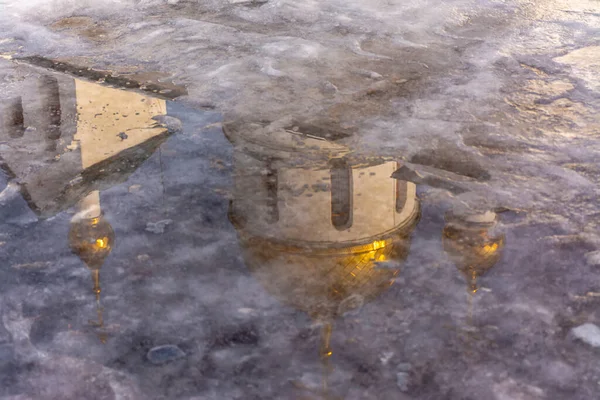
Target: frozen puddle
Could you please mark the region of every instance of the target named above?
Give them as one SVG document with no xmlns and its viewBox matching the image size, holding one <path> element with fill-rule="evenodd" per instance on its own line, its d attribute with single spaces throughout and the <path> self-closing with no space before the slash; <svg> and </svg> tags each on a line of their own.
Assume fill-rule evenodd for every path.
<svg viewBox="0 0 600 400">
<path fill-rule="evenodd" d="M 350 1 L 346 4 L 274 1 L 178 2 L 120 2 L 112 11 L 90 2 L 84 10 L 73 4 L 37 15 L 25 4 L 9 3 L 12 21 L 0 16 L 8 38 L 0 40 L 0 166 L 0 366 L 2 398 L 93 399 L 460 399 L 592 399 L 598 391 L 598 282 L 600 158 L 597 43 L 589 43 L 598 7 L 592 2 L 539 1 L 535 8 L 512 1 L 490 8 L 488 2 L 448 1 L 436 15 L 422 7 Z M 415 21 L 399 34 L 398 21 Z M 40 38 L 38 28 L 53 33 Z"/>
</svg>

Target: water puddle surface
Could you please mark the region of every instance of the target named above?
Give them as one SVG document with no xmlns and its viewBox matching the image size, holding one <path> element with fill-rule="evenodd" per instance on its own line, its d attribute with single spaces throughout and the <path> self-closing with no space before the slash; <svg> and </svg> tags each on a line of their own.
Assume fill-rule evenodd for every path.
<svg viewBox="0 0 600 400">
<path fill-rule="evenodd" d="M 457 158 L 453 150 L 419 151 L 408 157 L 373 151 L 358 151 L 354 128 L 321 121 L 243 119 L 186 106 L 176 100 L 186 88 L 161 81 L 151 74 L 109 79 L 92 70 L 85 72 L 30 59 L 7 68 L 12 78 L 3 86 L 0 195 L 0 284 L 2 317 L 0 351 L 1 394 L 10 398 L 25 393 L 39 399 L 473 399 L 592 399 L 600 384 L 597 362 L 600 332 L 596 330 L 600 257 L 596 246 L 572 233 L 559 212 L 542 214 L 517 204 L 490 179 L 496 172 L 465 154 Z M 503 154 L 492 142 L 476 143 L 491 159 Z M 532 98 L 518 100 L 523 107 L 549 107 Z M 85 18 L 73 18 L 57 28 L 90 24 Z M 592 162 L 573 165 L 596 179 Z M 557 81 L 549 90 L 559 94 L 573 88 Z M 595 208 L 572 212 L 598 216 Z M 532 81 L 531 92 L 546 90 Z M 518 144 L 503 148 L 520 153 Z"/>
</svg>

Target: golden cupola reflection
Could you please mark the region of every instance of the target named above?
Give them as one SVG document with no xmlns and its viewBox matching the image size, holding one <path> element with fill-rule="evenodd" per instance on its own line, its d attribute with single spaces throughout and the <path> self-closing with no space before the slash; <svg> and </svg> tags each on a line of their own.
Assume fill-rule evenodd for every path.
<svg viewBox="0 0 600 400">
<path fill-rule="evenodd" d="M 442 238 L 444 249 L 468 282 L 470 292 L 474 294 L 478 291 L 477 279 L 488 271 L 499 261 L 505 241 L 505 235 L 490 236 L 490 231 L 497 225 L 497 215 L 493 212 L 489 211 L 484 213 L 461 216 L 448 215 Z"/>
<path fill-rule="evenodd" d="M 284 238 L 265 238 L 248 233 L 238 226 L 238 231 L 246 263 L 252 274 L 270 294 L 286 305 L 306 312 L 313 320 L 321 325 L 321 343 L 319 349 L 319 355 L 323 370 L 322 392 L 318 394 L 321 399 L 337 399 L 329 393 L 329 376 L 333 370 L 331 360 L 333 353 L 331 338 L 335 319 L 373 300 L 387 290 L 392 285 L 400 271 L 402 262 L 407 257 L 410 244 L 410 234 L 418 221 L 418 202 L 408 224 L 402 224 L 398 230 L 366 243 L 326 243 L 326 245 L 308 242 L 300 243 L 296 241 L 286 243 Z M 299 225 L 298 229 L 311 229 Z"/>
<path fill-rule="evenodd" d="M 367 244 L 344 247 L 324 248 L 303 248 L 265 240 L 261 238 L 241 237 L 248 267 L 254 276 L 268 292 L 284 303 L 305 312 L 317 321 L 328 322 L 347 312 L 360 307 L 366 302 L 370 301 L 386 290 L 393 282 L 400 269 L 400 263 L 408 255 L 409 237 L 400 233 Z"/>
<path fill-rule="evenodd" d="M 92 324 L 102 329 L 104 324 L 103 319 L 103 309 L 100 302 L 100 295 L 101 293 L 99 272 L 105 260 L 111 252 L 114 242 L 115 237 L 114 232 L 110 224 L 103 216 L 100 206 L 99 191 L 94 191 L 78 203 L 77 208 L 77 213 L 72 217 L 69 233 L 69 244 L 73 253 L 77 255 L 91 272 L 93 280 L 93 292 L 95 293 L 97 305 L 97 317 L 98 321 Z M 101 333 L 100 338 L 103 343 L 106 339 L 105 335 Z"/>
<path fill-rule="evenodd" d="M 105 258 L 110 254 L 114 240 L 114 232 L 111 226 L 102 214 L 99 204 L 99 191 L 93 191 L 77 205 L 79 210 L 72 219 L 69 234 L 69 243 L 73 252 L 78 255 L 90 270 L 95 271 L 99 270 L 104 262 Z"/>
<path fill-rule="evenodd" d="M 396 160 L 351 158 L 348 148 L 317 136 L 294 126 L 287 128 L 247 124 L 247 132 L 241 124 L 231 124 L 224 127 L 225 134 L 234 145 L 234 187 L 229 216 L 238 233 L 245 261 L 252 274 L 268 292 L 284 304 L 303 311 L 322 326 L 319 354 L 324 367 L 323 396 L 329 399 L 328 376 L 331 371 L 330 361 L 333 354 L 331 340 L 334 320 L 376 298 L 392 285 L 409 250 L 411 233 L 419 221 L 420 207 L 414 183 L 392 179 L 390 175 L 400 167 Z"/>
</svg>

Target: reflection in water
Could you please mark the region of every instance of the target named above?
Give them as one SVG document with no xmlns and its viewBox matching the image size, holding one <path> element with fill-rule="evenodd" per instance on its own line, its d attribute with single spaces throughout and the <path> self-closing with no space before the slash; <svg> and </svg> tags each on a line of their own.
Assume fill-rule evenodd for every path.
<svg viewBox="0 0 600 400">
<path fill-rule="evenodd" d="M 81 162 L 84 169 L 94 166 L 140 144 L 147 142 L 153 138 L 165 133 L 165 129 L 157 124 L 153 117 L 167 114 L 166 101 L 127 91 L 112 89 L 85 81 L 75 80 L 75 84 L 78 108 L 77 132 L 74 139 L 81 149 Z"/>
<path fill-rule="evenodd" d="M 44 75 L 39 79 L 39 87 L 41 103 L 40 115 L 46 128 L 46 137 L 49 143 L 49 150 L 56 150 L 55 141 L 60 138 L 61 132 L 60 133 L 61 117 L 60 96 L 58 80 L 55 77 Z"/>
<path fill-rule="evenodd" d="M 230 218 L 238 231 L 248 268 L 267 291 L 284 303 L 304 311 L 323 326 L 320 353 L 327 375 L 330 370 L 332 324 L 336 318 L 374 299 L 389 288 L 408 254 L 411 234 L 418 221 L 420 209 L 414 183 L 392 179 L 391 175 L 398 167 L 398 162 L 381 160 L 354 160 L 345 156 L 339 157 L 341 151 L 326 141 L 320 141 L 296 131 L 282 129 L 268 132 L 269 147 L 252 147 L 247 140 L 261 137 L 259 133 L 225 127 L 226 135 L 236 146 L 234 157 L 234 197 L 230 209 Z M 287 147 L 274 148 L 272 143 L 287 143 Z M 307 161 L 307 146 L 315 157 Z M 324 382 L 324 396 L 328 393 L 326 376 Z"/>
<path fill-rule="evenodd" d="M 477 279 L 482 276 L 499 261 L 505 241 L 505 235 L 491 236 L 490 232 L 497 225 L 498 219 L 496 213 L 489 211 L 481 214 L 461 215 L 447 214 L 446 219 L 446 225 L 443 230 L 442 239 L 444 249 L 464 277 L 468 285 L 469 298 L 468 303 L 468 319 L 467 324 L 471 327 L 473 323 L 473 298 L 478 290 Z"/>
<path fill-rule="evenodd" d="M 17 138 L 22 136 L 24 132 L 24 122 L 22 100 L 21 96 L 13 99 L 8 100 L 7 104 L 4 110 L 2 119 L 3 123 L 3 129 L 8 132 L 9 137 L 13 138 Z"/>
<path fill-rule="evenodd" d="M 152 118 L 167 113 L 166 101 L 67 77 L 43 75 L 37 77 L 32 73 L 18 85 L 19 97 L 3 104 L 2 111 L 2 138 L 6 145 L 0 146 L 0 162 L 3 169 L 19 183 L 22 194 L 32 210 L 41 217 L 49 217 L 71 207 L 93 190 L 101 190 L 123 181 L 167 138 L 169 132 Z"/>
<path fill-rule="evenodd" d="M 497 215 L 493 212 L 489 211 L 482 214 L 476 214 L 462 217 L 451 215 L 447 216 L 447 223 L 444 229 L 442 238 L 444 249 L 468 282 L 470 292 L 474 294 L 478 291 L 477 279 L 484 274 L 496 264 L 500 258 L 505 239 L 504 235 L 490 236 L 490 230 L 497 225 Z"/>
<path fill-rule="evenodd" d="M 78 211 L 72 218 L 69 233 L 69 244 L 71 249 L 84 263 L 91 272 L 93 279 L 93 290 L 96 296 L 98 321 L 92 324 L 99 328 L 103 328 L 103 309 L 100 302 L 100 278 L 99 273 L 104 261 L 111 251 L 113 246 L 115 237 L 114 232 L 110 224 L 104 217 L 100 207 L 100 192 L 94 191 L 85 198 L 77 205 Z M 101 333 L 100 336 L 102 341 L 106 340 L 105 334 Z"/>
<path fill-rule="evenodd" d="M 237 231 L 248 269 L 269 293 L 285 304 L 304 312 L 322 327 L 319 351 L 324 370 L 322 396 L 330 398 L 328 378 L 331 371 L 333 325 L 338 317 L 359 309 L 385 292 L 395 280 L 408 256 L 412 234 L 421 216 L 414 182 L 391 178 L 401 165 L 394 160 L 357 158 L 344 146 L 330 141 L 320 133 L 303 132 L 299 127 L 279 127 L 239 123 L 223 127 L 225 134 L 234 146 L 233 162 L 234 172 L 233 199 L 230 204 L 229 218 Z M 165 101 L 68 78 L 43 76 L 32 82 L 24 81 L 29 91 L 7 104 L 2 113 L 9 149 L 1 148 L 3 167 L 21 182 L 24 195 L 33 210 L 42 216 L 48 216 L 75 205 L 68 236 L 69 246 L 91 272 L 97 307 L 97 320 L 93 322 L 103 343 L 107 337 L 101 301 L 100 270 L 116 244 L 115 232 L 102 212 L 100 191 L 123 181 L 162 144 L 169 134 L 152 117 L 168 113 Z M 442 236 L 444 249 L 468 282 L 471 301 L 477 289 L 477 279 L 498 262 L 505 238 L 491 233 L 497 222 L 496 214 L 488 212 L 482 214 L 448 215 Z"/>
<path fill-rule="evenodd" d="M 9 148 L 1 152 L 3 167 L 21 182 L 21 190 L 30 207 L 41 216 L 49 216 L 76 204 L 76 212 L 72 219 L 68 237 L 70 248 L 91 271 L 97 303 L 97 322 L 92 323 L 99 328 L 104 327 L 100 294 L 100 269 L 114 246 L 115 234 L 110 224 L 104 217 L 100 203 L 100 190 L 123 181 L 167 138 L 168 130 L 157 124 L 153 117 L 167 113 L 166 101 L 70 78 L 42 75 L 37 78 L 28 78 L 20 85 L 23 95 L 12 101 L 4 108 L 3 125 L 9 136 Z M 101 341 L 106 341 L 106 333 L 100 332 Z"/>
</svg>

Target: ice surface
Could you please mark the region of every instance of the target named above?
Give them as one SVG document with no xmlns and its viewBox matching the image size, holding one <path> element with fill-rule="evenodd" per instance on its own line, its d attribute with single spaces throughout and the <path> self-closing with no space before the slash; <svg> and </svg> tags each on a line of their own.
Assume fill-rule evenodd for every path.
<svg viewBox="0 0 600 400">
<path fill-rule="evenodd" d="M 568 339 L 571 328 L 596 324 L 599 274 L 594 258 L 600 248 L 600 138 L 599 64 L 600 2 L 593 0 L 404 0 L 134 1 L 0 0 L 0 94 L 2 111 L 21 96 L 26 109 L 24 138 L 0 137 L 0 153 L 15 167 L 1 178 L 0 253 L 3 261 L 0 342 L 6 342 L 10 382 L 0 395 L 54 398 L 165 398 L 289 398 L 321 395 L 322 378 L 333 392 L 351 399 L 456 398 L 535 399 L 594 398 L 600 374 L 596 355 L 584 344 Z M 104 94 L 116 104 L 105 121 L 111 134 L 98 141 L 115 147 L 145 133 L 170 131 L 141 144 L 89 173 L 72 158 L 82 152 L 81 140 L 29 140 L 46 132 L 27 109 L 44 109 L 37 82 L 50 73 L 67 93 L 74 77 L 108 91 L 107 74 L 120 76 L 112 84 L 132 89 L 119 95 Z M 378 296 L 354 295 L 346 304 L 317 296 L 339 277 L 322 272 L 351 263 L 340 254 L 325 254 L 336 234 L 348 238 L 385 226 L 395 209 L 385 199 L 405 194 L 406 224 L 392 254 L 386 240 L 370 240 L 372 255 L 383 259 L 354 262 L 359 266 L 375 264 L 373 282 L 381 283 L 402 266 L 390 290 Z M 96 189 L 110 229 L 95 246 L 115 245 L 103 261 L 101 300 L 96 304 L 89 272 L 67 246 L 75 202 Z M 332 186 L 343 191 L 348 168 L 355 172 L 353 231 L 340 210 L 338 231 L 318 225 L 331 213 Z M 131 94 L 130 104 L 153 101 L 157 108 L 125 137 L 119 137 L 124 99 Z M 157 368 L 143 360 L 149 349 L 168 343 L 176 344 L 187 356 Z M 87 110 L 61 110 L 62 129 L 102 112 L 88 95 Z M 464 249 L 483 239 L 481 268 L 487 275 L 472 283 L 468 265 L 476 261 Z M 331 315 L 335 315 L 330 367 L 319 344 Z M 66 74 L 28 66 L 33 56 L 64 62 Z M 296 246 L 323 237 L 319 253 L 302 259 Z M 384 171 L 387 178 L 370 188 L 361 185 Z M 348 164 L 330 167 L 327 158 L 345 158 Z M 285 252 L 277 241 L 294 236 Z M 156 84 L 156 91 L 127 81 Z M 7 159 L 17 147 L 22 159 Z M 26 189 L 47 195 L 28 196 Z"/>
</svg>

